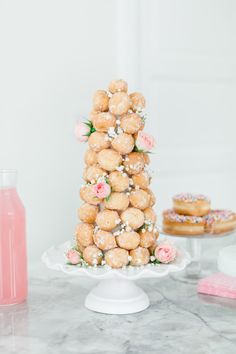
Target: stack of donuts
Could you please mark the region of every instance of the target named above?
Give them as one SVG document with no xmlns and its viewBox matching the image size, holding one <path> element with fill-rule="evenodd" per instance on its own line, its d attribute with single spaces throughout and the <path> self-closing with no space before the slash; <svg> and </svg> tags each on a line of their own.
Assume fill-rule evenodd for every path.
<svg viewBox="0 0 236 354">
<path fill-rule="evenodd" d="M 176 195 L 172 198 L 173 204 L 173 209 L 165 210 L 163 213 L 163 229 L 166 233 L 176 235 L 201 235 L 205 233 L 210 233 L 217 234 L 229 232 L 236 228 L 236 215 L 233 211 L 227 210 L 210 210 L 211 204 L 210 200 L 207 196 L 200 194 L 182 193 Z"/>
<path fill-rule="evenodd" d="M 154 138 L 143 131 L 145 121 L 144 117 L 145 99 L 141 93 L 135 92 L 128 95 L 128 84 L 122 80 L 115 80 L 110 82 L 107 90 L 97 90 L 93 97 L 93 106 L 90 115 L 89 130 L 81 137 L 81 141 L 88 141 L 89 146 L 84 157 L 85 166 L 83 174 L 84 183 L 80 189 L 80 196 L 83 202 L 78 211 L 80 221 L 76 230 L 76 246 L 87 265 L 107 265 L 113 268 L 120 268 L 128 265 L 139 266 L 149 263 L 151 254 L 155 248 L 158 235 L 155 225 L 156 221 L 156 215 L 153 209 L 155 202 L 155 197 L 149 187 L 151 178 L 147 167 L 150 161 L 148 153 L 154 145 Z"/>
</svg>

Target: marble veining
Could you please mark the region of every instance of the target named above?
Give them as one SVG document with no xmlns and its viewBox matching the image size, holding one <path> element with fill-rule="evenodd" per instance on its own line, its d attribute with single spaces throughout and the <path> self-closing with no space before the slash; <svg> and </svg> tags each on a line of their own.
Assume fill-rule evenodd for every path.
<svg viewBox="0 0 236 354">
<path fill-rule="evenodd" d="M 0 307 L 0 354 L 16 353 L 21 354 L 68 354 L 72 353 L 87 354 L 149 354 L 153 353 L 176 354 L 236 354 L 236 301 L 228 299 L 198 295 L 194 285 L 182 283 L 170 278 L 141 280 L 138 282 L 149 295 L 151 302 L 150 308 L 143 312 L 131 315 L 105 315 L 92 312 L 86 309 L 83 304 L 86 295 L 94 282 L 88 279 L 77 277 L 69 277 L 63 274 L 48 270 L 42 265 L 37 265 L 31 269 L 29 298 L 27 302 L 18 306 Z"/>
</svg>

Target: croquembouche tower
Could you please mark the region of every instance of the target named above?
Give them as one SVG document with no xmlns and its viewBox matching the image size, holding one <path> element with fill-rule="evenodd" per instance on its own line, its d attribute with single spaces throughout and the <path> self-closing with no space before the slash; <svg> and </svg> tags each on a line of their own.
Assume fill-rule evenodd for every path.
<svg viewBox="0 0 236 354">
<path fill-rule="evenodd" d="M 151 178 L 148 171 L 149 159 L 149 153 L 154 148 L 155 142 L 152 136 L 144 132 L 145 120 L 145 98 L 140 92 L 128 93 L 128 84 L 123 80 L 112 80 L 109 85 L 107 90 L 97 90 L 93 97 L 93 105 L 88 123 L 78 122 L 75 129 L 76 136 L 79 141 L 89 143 L 84 158 L 85 165 L 83 175 L 84 183 L 80 189 L 80 197 L 83 202 L 78 211 L 80 221 L 76 230 L 76 247 L 69 252 L 68 258 L 72 264 L 82 263 L 91 266 L 105 265 L 115 268 L 121 268 L 129 265 L 138 266 L 157 261 L 155 255 L 158 233 L 155 225 L 156 217 L 153 207 L 155 203 L 155 197 L 150 188 Z"/>
</svg>

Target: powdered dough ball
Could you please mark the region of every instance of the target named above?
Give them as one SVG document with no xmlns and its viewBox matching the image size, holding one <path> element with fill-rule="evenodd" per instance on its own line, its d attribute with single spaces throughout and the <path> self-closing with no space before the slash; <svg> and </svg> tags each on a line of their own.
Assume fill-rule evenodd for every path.
<svg viewBox="0 0 236 354">
<path fill-rule="evenodd" d="M 154 224 L 156 223 L 157 219 L 157 217 L 154 211 L 151 207 L 146 208 L 143 212 L 144 212 L 144 214 L 145 220 L 150 221 Z"/>
<path fill-rule="evenodd" d="M 120 125 L 121 127 L 124 131 L 125 132 L 129 134 L 134 134 L 141 130 L 142 125 L 142 121 L 141 117 L 137 114 L 133 113 L 127 113 L 127 114 L 122 116 Z"/>
<path fill-rule="evenodd" d="M 139 209 L 130 207 L 131 208 L 127 208 L 123 213 L 122 211 L 121 218 L 122 222 L 125 223 L 133 229 L 137 229 L 143 225 L 144 221 L 144 213 L 140 210 Z"/>
<path fill-rule="evenodd" d="M 81 223 L 77 225 L 76 236 L 77 240 L 81 245 L 86 247 L 93 244 L 93 232 L 94 228 L 92 224 L 85 223 Z"/>
<path fill-rule="evenodd" d="M 93 237 L 94 241 L 94 242 L 98 248 L 104 251 L 117 247 L 115 236 L 114 237 L 112 233 L 102 230 L 100 230 L 96 232 Z"/>
<path fill-rule="evenodd" d="M 146 189 L 146 192 L 149 194 L 150 198 L 150 206 L 149 204 L 150 207 L 154 206 L 156 202 L 156 198 L 154 194 L 150 189 Z"/>
<path fill-rule="evenodd" d="M 109 98 L 106 92 L 107 91 L 101 90 L 97 90 L 94 95 L 93 98 L 93 107 L 94 111 L 100 112 L 104 112 L 108 111 L 109 105 Z"/>
<path fill-rule="evenodd" d="M 96 221 L 96 222 L 100 229 L 102 229 L 106 231 L 110 231 L 116 227 L 120 222 L 120 218 L 118 213 L 116 211 L 110 210 L 103 210 L 97 214 Z"/>
<path fill-rule="evenodd" d="M 112 192 L 110 195 L 108 200 L 104 200 L 105 207 L 108 209 L 113 210 L 123 211 L 123 210 L 127 209 L 127 208 L 129 204 L 129 200 L 128 196 L 124 193 Z"/>
<path fill-rule="evenodd" d="M 116 119 L 114 115 L 109 112 L 101 112 L 103 113 L 99 113 L 94 117 L 93 121 L 93 125 L 96 130 L 102 132 L 106 132 L 110 129 L 108 128 L 115 127 L 116 125 Z"/>
<path fill-rule="evenodd" d="M 125 170 L 131 175 L 140 173 L 143 170 L 144 166 L 144 160 L 142 154 L 138 152 L 131 152 L 131 153 L 127 155 L 124 162 Z"/>
<path fill-rule="evenodd" d="M 85 174 L 86 180 L 90 182 L 95 181 L 100 177 L 102 177 L 105 172 L 104 170 L 97 166 L 93 165 L 94 166 L 90 166 L 86 169 Z"/>
<path fill-rule="evenodd" d="M 107 140 L 107 136 L 105 133 L 99 132 L 95 132 L 91 134 L 88 140 L 89 145 L 92 150 L 96 152 L 98 152 L 109 147 L 110 146 L 110 142 Z"/>
<path fill-rule="evenodd" d="M 127 93 L 123 92 L 117 92 L 110 98 L 109 105 L 109 109 L 111 113 L 117 115 L 121 115 L 127 113 L 130 107 L 130 99 Z"/>
<path fill-rule="evenodd" d="M 116 151 L 112 149 L 104 149 L 98 153 L 98 162 L 102 168 L 108 171 L 112 171 L 116 169 L 121 163 L 122 162 L 122 158 L 120 154 Z"/>
<path fill-rule="evenodd" d="M 132 179 L 135 187 L 140 187 L 138 188 L 144 189 L 148 188 L 148 187 L 150 183 L 150 178 L 147 172 L 145 171 L 143 171 L 138 174 L 132 176 Z"/>
<path fill-rule="evenodd" d="M 140 246 L 145 248 L 149 248 L 150 247 L 155 243 L 156 239 L 156 233 L 147 231 L 146 229 L 145 232 L 139 232 L 140 238 Z"/>
<path fill-rule="evenodd" d="M 118 243 L 119 247 L 129 250 L 131 250 L 137 248 L 140 242 L 140 237 L 138 233 L 134 231 L 130 231 L 132 232 L 124 232 L 120 234 L 120 235 L 116 237 L 117 245 Z"/>
<path fill-rule="evenodd" d="M 138 266 L 145 265 L 149 263 L 150 255 L 149 251 L 147 248 L 139 247 L 135 249 L 130 251 L 130 255 L 132 258 L 130 262 L 130 264 L 134 266 Z"/>
<path fill-rule="evenodd" d="M 84 159 L 85 163 L 90 166 L 93 165 L 97 163 L 97 153 L 94 151 L 90 149 L 88 149 L 85 154 Z"/>
<path fill-rule="evenodd" d="M 95 223 L 96 218 L 97 216 L 98 211 L 98 207 L 97 206 L 86 203 L 84 203 L 78 210 L 78 215 L 81 221 L 87 223 Z"/>
<path fill-rule="evenodd" d="M 119 248 L 115 248 L 106 252 L 105 257 L 106 264 L 113 268 L 122 268 L 122 267 L 127 265 L 129 261 L 128 258 L 129 254 L 127 250 Z"/>
<path fill-rule="evenodd" d="M 115 171 L 113 172 L 111 172 L 109 176 L 109 183 L 112 189 L 112 191 L 117 192 L 122 192 L 128 188 L 129 186 L 129 178 L 127 174 L 122 174 L 121 172 Z"/>
<path fill-rule="evenodd" d="M 86 262 L 90 265 L 97 265 L 101 264 L 102 259 L 103 255 L 102 251 L 94 245 L 93 245 L 85 248 L 83 252 L 83 257 Z"/>
<path fill-rule="evenodd" d="M 112 80 L 109 85 L 108 88 L 108 89 L 111 93 L 120 92 L 127 92 L 128 88 L 128 83 L 123 80 Z"/>
<path fill-rule="evenodd" d="M 136 92 L 132 93 L 129 96 L 131 100 L 131 107 L 134 112 L 138 111 L 142 111 L 145 107 L 145 105 L 146 105 L 144 96 L 140 93 Z"/>
<path fill-rule="evenodd" d="M 134 140 L 131 134 L 122 133 L 113 139 L 111 144 L 114 150 L 115 150 L 122 154 L 122 155 L 130 153 L 133 150 L 134 146 Z"/>
<path fill-rule="evenodd" d="M 93 191 L 94 186 L 92 185 L 84 185 L 86 186 L 82 186 L 80 190 L 80 195 L 81 199 L 87 203 L 94 205 L 98 205 L 100 203 L 100 199 L 96 197 L 95 193 L 94 195 L 94 189 Z"/>
<path fill-rule="evenodd" d="M 141 189 L 137 190 L 135 190 L 131 192 L 130 197 L 130 202 L 133 207 L 143 210 L 150 206 L 150 195 L 145 191 Z"/>
</svg>

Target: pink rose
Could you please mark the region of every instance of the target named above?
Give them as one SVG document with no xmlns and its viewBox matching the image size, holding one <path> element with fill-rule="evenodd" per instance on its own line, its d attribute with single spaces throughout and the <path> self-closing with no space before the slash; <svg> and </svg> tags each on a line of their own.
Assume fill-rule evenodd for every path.
<svg viewBox="0 0 236 354">
<path fill-rule="evenodd" d="M 90 130 L 89 126 L 82 122 L 78 121 L 76 124 L 74 131 L 76 138 L 81 142 L 86 142 L 88 139 L 88 134 L 90 131 Z"/>
<path fill-rule="evenodd" d="M 139 150 L 146 152 L 147 152 L 151 151 L 154 147 L 155 145 L 155 141 L 154 137 L 142 131 L 139 131 L 138 134 L 136 141 L 136 146 L 138 149 Z"/>
<path fill-rule="evenodd" d="M 105 198 L 109 196 L 111 192 L 111 188 L 109 184 L 105 181 L 101 181 L 94 185 L 94 186 L 93 190 L 95 195 L 100 199 L 101 199 Z"/>
<path fill-rule="evenodd" d="M 172 262 L 176 257 L 177 251 L 175 247 L 168 242 L 166 241 L 162 243 L 161 243 L 156 247 L 155 252 L 155 256 L 158 261 L 162 263 L 167 263 L 165 264 Z"/>
<path fill-rule="evenodd" d="M 66 255 L 66 256 L 71 264 L 75 265 L 81 262 L 81 259 L 80 255 L 76 250 L 72 249 L 68 251 Z"/>
</svg>

